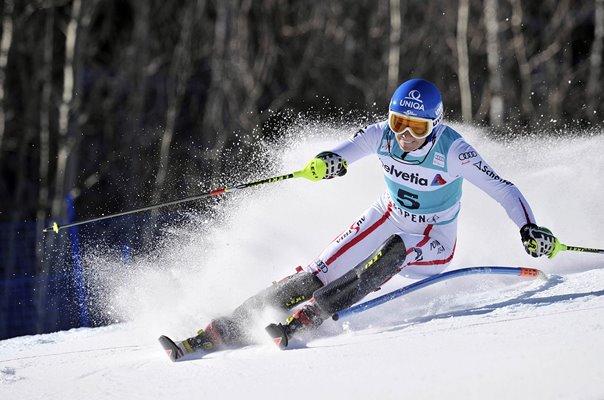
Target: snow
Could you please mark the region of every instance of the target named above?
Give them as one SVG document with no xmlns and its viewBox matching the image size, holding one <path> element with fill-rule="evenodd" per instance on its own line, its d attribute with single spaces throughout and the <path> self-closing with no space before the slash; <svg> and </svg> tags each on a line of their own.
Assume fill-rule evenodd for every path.
<svg viewBox="0 0 604 400">
<path fill-rule="evenodd" d="M 469 184 L 464 184 L 463 208 L 459 225 L 458 250 L 450 269 L 479 265 L 517 265 L 540 268 L 547 274 L 547 281 L 504 276 L 468 276 L 438 283 L 361 314 L 338 321 L 327 321 L 315 335 L 303 337 L 287 351 L 279 351 L 261 330 L 273 315 L 258 323 L 258 345 L 215 353 L 172 364 L 156 342 L 161 333 L 180 339 L 191 335 L 211 318 L 227 311 L 272 281 L 291 273 L 296 266 L 308 262 L 384 190 L 378 162 L 369 158 L 353 165 L 346 177 L 326 182 L 288 181 L 234 195 L 225 202 L 215 219 L 200 214 L 192 223 L 172 229 L 153 255 L 141 256 L 125 267 L 109 249 L 91 249 L 86 257 L 90 289 L 99 312 L 123 322 L 100 328 L 84 328 L 0 341 L 0 399 L 150 399 L 235 398 L 260 399 L 275 396 L 291 399 L 326 398 L 364 399 L 435 398 L 470 399 L 603 399 L 604 391 L 604 255 L 563 252 L 552 260 L 529 258 L 522 249 L 517 230 L 497 204 Z M 540 224 L 549 227 L 566 245 L 604 247 L 600 234 L 604 221 L 600 206 L 603 196 L 604 140 L 602 136 L 557 139 L 533 138 L 504 144 L 490 139 L 478 128 L 456 125 L 501 176 L 516 183 L 529 200 Z M 283 158 L 278 172 L 296 170 L 311 156 L 343 137 L 325 126 L 320 140 L 305 130 L 302 139 L 275 153 Z M 413 281 L 398 276 L 374 295 L 379 295 Z M 347 135 L 355 129 L 343 127 Z"/>
</svg>

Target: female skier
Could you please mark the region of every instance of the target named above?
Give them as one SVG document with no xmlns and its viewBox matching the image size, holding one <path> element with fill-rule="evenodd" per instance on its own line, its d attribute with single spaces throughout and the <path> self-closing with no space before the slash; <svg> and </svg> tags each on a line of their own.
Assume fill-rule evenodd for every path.
<svg viewBox="0 0 604 400">
<path fill-rule="evenodd" d="M 210 351 L 222 347 L 242 346 L 252 342 L 248 328 L 257 312 L 265 307 L 274 307 L 286 310 L 297 309 L 283 324 L 270 324 L 266 329 L 281 348 L 286 348 L 291 337 L 301 330 L 318 327 L 325 319 L 357 302 L 398 273 L 413 277 L 427 277 L 442 272 L 454 257 L 463 178 L 479 187 L 502 206 L 520 231 L 522 242 L 528 254 L 534 257 L 555 255 L 554 249 L 557 240 L 548 229 L 537 226 L 532 210 L 524 196 L 514 184 L 500 177 L 472 146 L 457 132 L 442 121 L 444 110 L 441 96 L 434 84 L 422 79 L 412 79 L 399 86 L 391 97 L 388 119 L 359 130 L 353 137 L 327 151 L 322 152 L 309 162 L 306 169 L 313 172 L 315 179 L 331 179 L 345 174 L 349 165 L 368 155 L 376 155 L 382 164 L 387 190 L 313 261 L 304 268 L 248 299 L 230 315 L 215 319 L 195 336 L 177 343 L 162 335 L 160 341 L 173 360 L 198 350 Z"/>
</svg>

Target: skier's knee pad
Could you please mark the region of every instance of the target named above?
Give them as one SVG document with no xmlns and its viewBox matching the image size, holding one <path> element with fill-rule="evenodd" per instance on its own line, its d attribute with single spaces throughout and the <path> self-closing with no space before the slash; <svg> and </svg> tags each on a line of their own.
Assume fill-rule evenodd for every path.
<svg viewBox="0 0 604 400">
<path fill-rule="evenodd" d="M 368 257 L 362 262 L 344 275 L 316 291 L 314 297 L 316 304 L 325 312 L 330 315 L 350 306 L 377 289 L 385 282 L 400 271 L 406 257 L 406 249 L 403 240 L 397 235 L 393 235 Z"/>
</svg>

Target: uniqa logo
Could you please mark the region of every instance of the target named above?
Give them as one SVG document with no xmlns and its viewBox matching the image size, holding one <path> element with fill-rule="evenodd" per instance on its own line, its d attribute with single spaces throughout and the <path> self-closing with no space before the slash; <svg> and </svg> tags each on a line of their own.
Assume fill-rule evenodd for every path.
<svg viewBox="0 0 604 400">
<path fill-rule="evenodd" d="M 406 99 L 412 100 L 422 103 L 424 102 L 419 98 L 421 97 L 421 93 L 417 90 L 413 89 L 415 90 L 411 90 L 405 98 Z"/>
<path fill-rule="evenodd" d="M 411 108 L 417 110 L 425 111 L 424 105 L 420 103 L 417 102 L 404 99 L 399 102 L 400 106 L 405 107 Z"/>
<path fill-rule="evenodd" d="M 423 103 L 421 99 L 421 93 L 416 89 L 410 91 L 406 97 L 399 102 L 400 106 L 407 107 L 417 110 L 425 111 Z"/>
</svg>

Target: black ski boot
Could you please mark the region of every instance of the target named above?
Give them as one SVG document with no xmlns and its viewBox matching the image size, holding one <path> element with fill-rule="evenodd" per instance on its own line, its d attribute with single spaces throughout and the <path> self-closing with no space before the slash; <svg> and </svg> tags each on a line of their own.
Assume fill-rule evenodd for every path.
<svg viewBox="0 0 604 400">
<path fill-rule="evenodd" d="M 287 347 L 291 338 L 298 332 L 304 331 L 309 329 L 313 329 L 321 325 L 323 321 L 329 317 L 315 304 L 308 304 L 298 310 L 288 318 L 286 324 L 270 324 L 265 328 L 268 333 L 273 339 L 274 343 L 282 350 Z"/>
<path fill-rule="evenodd" d="M 166 336 L 161 336 L 158 340 L 172 361 L 175 361 L 188 354 L 199 352 L 208 353 L 213 351 L 240 343 L 241 337 L 237 324 L 231 319 L 226 317 L 214 319 L 205 329 L 199 330 L 196 336 L 191 337 L 180 342 L 175 342 Z"/>
<path fill-rule="evenodd" d="M 187 339 L 182 342 L 182 345 L 187 353 L 192 353 L 198 351 L 202 351 L 209 352 L 213 351 L 216 347 L 216 339 L 212 339 L 208 333 L 203 330 L 199 330 L 196 336 Z"/>
</svg>

